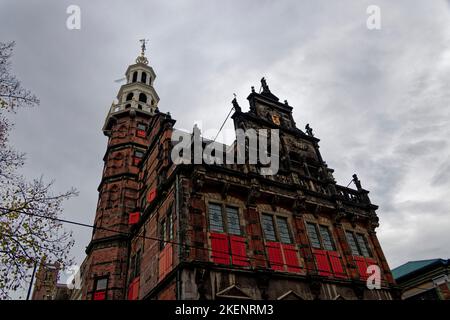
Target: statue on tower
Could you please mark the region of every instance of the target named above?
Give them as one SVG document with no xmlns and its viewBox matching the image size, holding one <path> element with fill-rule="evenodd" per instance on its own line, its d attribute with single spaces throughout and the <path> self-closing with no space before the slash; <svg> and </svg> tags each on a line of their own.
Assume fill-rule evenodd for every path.
<svg viewBox="0 0 450 320">
<path fill-rule="evenodd" d="M 306 130 L 308 136 L 314 137 L 313 129 L 310 127 L 309 123 L 305 126 L 305 130 Z"/>
<path fill-rule="evenodd" d="M 263 91 L 267 91 L 270 92 L 269 88 L 266 81 L 265 77 L 264 76 L 261 80 L 261 83 Z"/>
</svg>

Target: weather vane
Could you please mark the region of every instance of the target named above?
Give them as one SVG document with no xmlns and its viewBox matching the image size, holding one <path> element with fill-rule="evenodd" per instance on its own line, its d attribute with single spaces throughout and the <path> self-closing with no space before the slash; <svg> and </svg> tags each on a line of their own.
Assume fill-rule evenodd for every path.
<svg viewBox="0 0 450 320">
<path fill-rule="evenodd" d="M 149 40 L 147 39 L 142 39 L 138 40 L 141 42 L 141 51 L 142 49 L 141 53 L 142 57 L 145 53 L 146 48 L 146 44 L 147 44 Z"/>
<path fill-rule="evenodd" d="M 138 63 L 148 64 L 148 60 L 145 56 L 146 44 L 147 44 L 149 40 L 147 39 L 141 39 L 139 40 L 141 43 L 141 54 L 136 60 L 137 64 Z"/>
</svg>

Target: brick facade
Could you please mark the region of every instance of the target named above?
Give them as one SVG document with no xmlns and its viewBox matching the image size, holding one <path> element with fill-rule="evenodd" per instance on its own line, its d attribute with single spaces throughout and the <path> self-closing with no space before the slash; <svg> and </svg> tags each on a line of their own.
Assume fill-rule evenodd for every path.
<svg viewBox="0 0 450 320">
<path fill-rule="evenodd" d="M 103 129 L 109 140 L 104 160 L 105 166 L 99 189 L 99 201 L 95 219 L 96 230 L 88 247 L 83 293 L 83 298 L 131 299 L 396 299 L 395 283 L 375 233 L 378 222 L 375 205 L 370 202 L 367 191 L 362 188 L 358 178 L 354 176 L 356 190 L 338 185 L 333 178 L 333 172 L 323 160 L 319 151 L 319 142 L 308 125 L 306 133 L 297 128 L 292 115 L 292 107 L 272 94 L 263 79 L 261 93 L 251 92 L 249 96 L 250 110 L 244 113 L 235 99 L 232 118 L 236 128 L 246 129 L 253 128 L 278 129 L 280 133 L 280 169 L 275 176 L 263 176 L 260 164 L 224 165 L 176 165 L 171 161 L 172 137 L 175 121 L 170 115 L 159 111 L 156 106 L 158 99 L 152 86 L 155 76 L 152 68 L 141 62 L 129 67 L 127 74 L 128 83 L 121 88 L 118 96 L 119 104 L 112 106 Z M 211 230 L 212 204 L 226 216 L 231 209 L 237 216 L 233 233 L 226 224 L 220 232 Z M 366 286 L 365 268 L 373 263 L 381 268 L 382 289 L 370 291 Z M 122 98 L 132 86 L 152 97 L 152 104 L 141 104 Z M 131 79 L 132 72 L 149 73 L 151 81 L 136 85 Z M 274 229 L 274 238 L 269 237 L 271 222 Z M 136 221 L 130 219 L 130 214 L 138 212 Z M 141 152 L 139 160 L 135 161 L 136 151 Z M 314 229 L 318 234 L 316 243 L 313 238 Z M 268 226 L 263 227 L 263 218 Z M 350 243 L 349 236 L 356 244 Z"/>
</svg>

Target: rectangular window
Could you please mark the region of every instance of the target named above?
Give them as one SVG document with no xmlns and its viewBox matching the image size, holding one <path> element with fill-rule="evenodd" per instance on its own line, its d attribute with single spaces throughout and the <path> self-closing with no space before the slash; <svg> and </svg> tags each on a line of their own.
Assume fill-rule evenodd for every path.
<svg viewBox="0 0 450 320">
<path fill-rule="evenodd" d="M 139 249 L 136 254 L 135 261 L 135 268 L 134 277 L 136 277 L 140 275 L 140 271 L 141 257 L 141 252 Z"/>
<path fill-rule="evenodd" d="M 320 240 L 317 232 L 316 225 L 311 223 L 306 223 L 307 230 L 308 236 L 310 240 L 312 247 L 315 248 L 320 249 L 321 247 Z"/>
<path fill-rule="evenodd" d="M 320 225 L 319 227 L 320 233 L 322 239 L 323 247 L 324 249 L 330 251 L 334 251 L 335 249 L 334 245 L 330 232 L 329 228 L 325 226 Z"/>
<path fill-rule="evenodd" d="M 160 223 L 160 250 L 161 250 L 165 247 L 167 238 L 166 235 L 166 221 L 164 218 Z"/>
<path fill-rule="evenodd" d="M 133 255 L 131 256 L 130 267 L 130 278 L 132 279 L 134 278 L 135 266 L 135 257 L 136 259 L 135 255 Z"/>
<path fill-rule="evenodd" d="M 144 154 L 142 151 L 135 151 L 135 154 L 134 152 L 135 157 L 142 158 L 143 158 Z"/>
<path fill-rule="evenodd" d="M 96 279 L 95 284 L 95 291 L 99 291 L 106 290 L 107 288 L 108 279 L 106 278 L 98 278 L 100 279 Z"/>
<path fill-rule="evenodd" d="M 288 225 L 287 218 L 281 217 L 276 217 L 277 224 L 279 233 L 280 241 L 287 244 L 292 243 L 292 240 L 290 234 Z"/>
<path fill-rule="evenodd" d="M 250 264 L 247 255 L 247 248 L 246 239 L 242 235 L 239 216 L 239 209 L 235 207 L 219 204 L 209 203 L 208 207 L 209 215 L 209 224 L 211 244 L 211 258 L 214 263 L 227 265 L 231 264 L 237 266 L 249 266 Z"/>
<path fill-rule="evenodd" d="M 138 166 L 144 156 L 144 153 L 141 151 L 136 150 L 134 151 L 133 164 L 136 166 Z"/>
<path fill-rule="evenodd" d="M 168 239 L 171 240 L 173 239 L 173 223 L 172 214 L 171 212 L 167 215 L 167 219 L 168 223 L 167 222 L 168 230 Z"/>
<path fill-rule="evenodd" d="M 352 255 L 360 255 L 360 253 L 354 237 L 354 235 L 352 232 L 346 231 L 346 234 L 347 240 L 350 246 L 352 253 Z"/>
<path fill-rule="evenodd" d="M 266 240 L 271 241 L 277 241 L 275 233 L 274 223 L 273 222 L 273 218 L 271 215 L 263 214 L 262 217 L 262 225 L 264 233 Z"/>
<path fill-rule="evenodd" d="M 145 138 L 146 136 L 146 130 L 147 128 L 145 124 L 140 123 L 140 124 L 137 125 L 137 130 L 136 135 L 139 137 Z"/>
<path fill-rule="evenodd" d="M 360 254 L 365 257 L 369 257 L 371 256 L 367 243 L 366 239 L 363 234 L 361 234 L 355 233 L 357 244 L 360 250 Z"/>
<path fill-rule="evenodd" d="M 221 205 L 209 203 L 209 217 L 210 231 L 215 232 L 224 232 L 224 228 L 221 210 Z"/>
<path fill-rule="evenodd" d="M 95 279 L 94 287 L 95 289 L 93 295 L 93 300 L 105 300 L 106 298 L 106 292 L 108 284 L 108 278 L 97 278 L 99 279 Z"/>
<path fill-rule="evenodd" d="M 241 235 L 240 223 L 239 220 L 238 209 L 233 207 L 226 207 L 226 213 L 227 225 L 228 233 L 236 235 Z"/>
</svg>

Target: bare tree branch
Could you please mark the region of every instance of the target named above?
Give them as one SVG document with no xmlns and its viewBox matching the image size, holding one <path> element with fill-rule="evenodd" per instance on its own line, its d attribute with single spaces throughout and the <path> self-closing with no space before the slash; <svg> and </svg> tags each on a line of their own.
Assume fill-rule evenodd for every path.
<svg viewBox="0 0 450 320">
<path fill-rule="evenodd" d="M 78 194 L 74 189 L 55 195 L 51 192 L 53 182 L 45 183 L 42 177 L 29 182 L 17 172 L 24 165 L 25 155 L 14 150 L 8 144 L 8 135 L 11 129 L 11 125 L 2 113 L 10 111 L 15 112 L 17 108 L 25 106 L 34 106 L 39 104 L 39 100 L 29 91 L 21 87 L 20 83 L 11 72 L 9 60 L 12 56 L 14 42 L 0 43 L 0 299 L 7 299 L 11 292 L 28 284 L 29 278 L 29 269 L 44 258 L 49 262 L 56 263 L 63 267 L 70 264 L 69 251 L 73 245 L 72 234 L 64 229 L 60 221 L 54 220 L 62 214 L 62 202 Z"/>
</svg>

